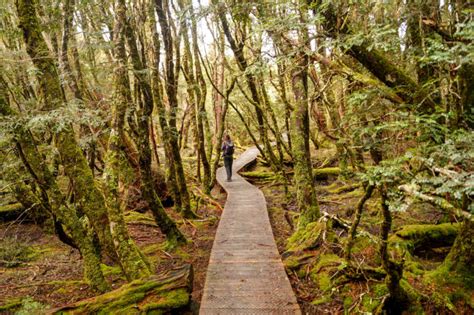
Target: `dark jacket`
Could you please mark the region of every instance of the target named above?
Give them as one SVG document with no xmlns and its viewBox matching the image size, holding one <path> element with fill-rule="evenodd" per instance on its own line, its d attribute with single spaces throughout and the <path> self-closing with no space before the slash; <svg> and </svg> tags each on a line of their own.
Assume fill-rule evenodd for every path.
<svg viewBox="0 0 474 315">
<path fill-rule="evenodd" d="M 232 157 L 234 149 L 234 145 L 232 141 L 231 140 L 229 141 L 224 141 L 221 148 L 222 150 L 222 155 L 225 157 Z M 232 153 L 229 153 L 230 152 Z"/>
</svg>

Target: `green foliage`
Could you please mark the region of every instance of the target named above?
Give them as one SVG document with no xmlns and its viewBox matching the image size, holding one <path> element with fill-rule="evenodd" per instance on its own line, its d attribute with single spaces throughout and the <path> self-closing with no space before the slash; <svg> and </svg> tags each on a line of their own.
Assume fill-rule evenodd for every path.
<svg viewBox="0 0 474 315">
<path fill-rule="evenodd" d="M 367 168 L 366 172 L 359 174 L 361 180 L 379 186 L 385 185 L 390 188 L 389 194 L 392 210 L 405 210 L 412 200 L 408 198 L 397 188 L 401 185 L 408 184 L 418 193 L 427 195 L 439 206 L 444 209 L 456 208 L 473 211 L 474 189 L 474 135 L 470 132 L 460 130 L 447 136 L 441 144 L 433 143 L 425 147 L 420 147 L 409 150 L 403 155 L 397 158 L 383 161 L 380 165 Z"/>
<path fill-rule="evenodd" d="M 426 55 L 420 60 L 425 64 L 453 64 L 460 65 L 466 63 L 471 63 L 474 59 L 474 21 L 468 21 L 465 23 L 459 23 L 454 26 L 456 30 L 452 38 L 459 39 L 453 43 L 447 44 L 441 37 L 426 38 L 428 51 Z"/>
<path fill-rule="evenodd" d="M 474 137 L 473 133 L 460 130 L 448 136 L 447 135 L 445 142 L 439 145 L 435 144 L 425 147 L 418 151 L 408 152 L 407 157 L 412 159 L 418 166 L 418 171 L 411 180 L 411 184 L 418 186 L 421 192 L 448 199 L 450 203 L 457 207 L 474 212 Z M 440 203 L 443 199 L 438 199 Z"/>
</svg>

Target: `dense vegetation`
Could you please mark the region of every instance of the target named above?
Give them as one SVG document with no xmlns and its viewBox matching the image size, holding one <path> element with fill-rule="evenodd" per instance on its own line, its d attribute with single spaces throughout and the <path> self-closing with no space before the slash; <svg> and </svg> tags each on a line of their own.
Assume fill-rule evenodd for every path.
<svg viewBox="0 0 474 315">
<path fill-rule="evenodd" d="M 474 132 L 474 25 L 472 4 L 459 0 L 356 1 L 294 0 L 259 1 L 123 0 L 54 1 L 44 0 L 7 0 L 0 3 L 0 153 L 0 215 L 1 225 L 0 281 L 6 289 L 0 310 L 39 310 L 107 292 L 90 305 L 78 304 L 74 307 L 100 307 L 102 301 L 116 295 L 122 304 L 137 298 L 142 286 L 164 296 L 145 307 L 180 308 L 189 304 L 189 268 L 173 269 L 176 262 L 196 262 L 196 256 L 208 257 L 210 249 L 201 244 L 212 238 L 222 201 L 215 190 L 223 135 L 230 134 L 240 149 L 256 145 L 261 155 L 256 169 L 243 173 L 267 194 L 272 225 L 288 272 L 302 308 L 309 313 L 359 312 L 468 313 L 474 310 Z M 12 274 L 48 253 L 40 247 L 49 242 L 78 251 L 82 263 L 70 262 L 71 280 L 88 288 L 84 295 L 65 290 L 70 299 L 57 301 L 39 295 L 40 303 L 23 295 L 37 292 L 8 287 Z M 160 281 L 170 278 L 180 284 L 164 294 Z M 34 243 L 30 234 L 40 227 L 42 242 Z M 130 225 L 137 222 L 153 230 L 138 230 Z M 165 260 L 181 255 L 186 257 L 171 264 Z M 201 261 L 195 265 L 199 273 L 206 273 Z"/>
</svg>

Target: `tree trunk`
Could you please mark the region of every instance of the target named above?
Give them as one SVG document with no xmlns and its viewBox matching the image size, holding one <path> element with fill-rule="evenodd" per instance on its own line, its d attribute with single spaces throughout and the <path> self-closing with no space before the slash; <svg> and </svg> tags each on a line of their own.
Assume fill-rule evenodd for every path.
<svg viewBox="0 0 474 315">
<path fill-rule="evenodd" d="M 207 121 L 207 114 L 205 106 L 207 91 L 206 83 L 203 76 L 201 66 L 199 55 L 199 51 L 197 33 L 197 28 L 195 14 L 194 16 L 193 4 L 189 1 L 191 20 L 192 46 L 194 61 L 194 69 L 197 82 L 195 90 L 197 104 L 196 113 L 196 120 L 197 134 L 199 141 L 198 148 L 200 152 L 200 157 L 203 168 L 203 186 L 206 193 L 209 193 L 208 187 L 210 186 L 211 174 L 211 170 L 206 149 L 206 140 L 204 128 L 204 125 Z"/>
<path fill-rule="evenodd" d="M 144 199 L 148 204 L 160 229 L 172 243 L 180 243 L 185 242 L 185 238 L 179 230 L 174 222 L 166 213 L 156 191 L 151 168 L 152 154 L 149 140 L 150 136 L 149 132 L 150 128 L 151 116 L 153 109 L 153 100 L 152 89 L 144 72 L 145 66 L 140 59 L 135 37 L 132 29 L 124 17 L 125 36 L 127 39 L 136 80 L 143 99 L 138 109 L 137 115 L 138 139 L 139 164 L 141 179 L 141 190 Z M 125 4 L 123 4 L 125 10 Z"/>
<path fill-rule="evenodd" d="M 380 188 L 381 198 L 381 203 L 383 219 L 381 230 L 381 241 L 379 250 L 381 256 L 382 266 L 387 275 L 386 280 L 387 287 L 390 295 L 386 301 L 384 306 L 385 310 L 389 310 L 395 314 L 401 313 L 408 308 L 409 302 L 409 298 L 406 292 L 400 285 L 400 281 L 403 276 L 403 261 L 400 263 L 393 261 L 389 258 L 388 249 L 388 236 L 391 229 L 392 219 L 388 204 L 387 205 L 388 200 L 387 195 L 386 188 Z"/>
<path fill-rule="evenodd" d="M 407 103 L 412 104 L 422 101 L 426 102 L 420 109 L 434 108 L 434 102 L 425 94 L 419 92 L 422 90 L 414 80 L 406 73 L 400 69 L 394 64 L 381 52 L 376 49 L 367 49 L 371 46 L 369 42 L 365 41 L 359 45 L 354 45 L 346 52 L 353 57 L 382 82 L 389 87 L 397 90 L 397 94 Z M 336 37 L 338 32 L 345 34 L 350 34 L 351 30 L 348 22 L 340 23 L 336 15 L 334 7 L 331 3 L 324 11 L 324 27 L 332 36 Z M 342 25 L 339 30 L 338 25 Z M 320 2 L 314 0 L 311 2 Z"/>
<path fill-rule="evenodd" d="M 307 57 L 297 53 L 297 58 L 295 58 L 296 65 L 292 70 L 292 86 L 294 98 L 294 108 L 291 117 L 291 133 L 295 173 L 294 177 L 297 195 L 297 204 L 301 214 L 298 224 L 298 228 L 304 228 L 308 223 L 313 222 L 320 216 L 318 204 L 314 188 L 309 148 L 309 119 L 307 99 Z"/>
<path fill-rule="evenodd" d="M 121 196 L 126 188 L 126 181 L 124 177 L 123 169 L 128 167 L 126 160 L 123 155 L 122 144 L 127 106 L 131 103 L 130 86 L 127 65 L 127 59 L 125 47 L 125 34 L 126 8 L 124 0 L 117 1 L 116 16 L 116 20 L 114 30 L 114 55 L 116 62 L 114 72 L 114 98 L 113 117 L 106 160 L 106 167 L 103 175 L 106 191 L 106 200 L 109 211 L 110 224 L 110 228 L 114 241 L 115 248 L 120 260 L 122 268 L 128 280 L 132 280 L 144 277 L 150 274 L 149 268 L 143 256 L 129 235 L 123 215 L 123 202 Z"/>
<path fill-rule="evenodd" d="M 364 206 L 366 201 L 370 198 L 372 194 L 374 189 L 374 185 L 368 184 L 365 188 L 365 193 L 363 197 L 359 201 L 356 207 L 355 217 L 354 218 L 348 234 L 349 234 L 345 248 L 344 254 L 344 258 L 349 262 L 351 258 L 351 253 L 353 244 L 355 239 L 357 228 L 361 219 Z"/>
<path fill-rule="evenodd" d="M 166 91 L 170 108 L 169 119 L 168 125 L 170 130 L 169 134 L 170 147 L 170 154 L 175 167 L 176 179 L 177 184 L 181 198 L 182 204 L 182 215 L 186 218 L 195 218 L 196 216 L 191 209 L 190 200 L 188 191 L 182 162 L 178 144 L 178 134 L 176 126 L 176 113 L 178 109 L 177 90 L 177 74 L 175 67 L 172 39 L 170 25 L 165 12 L 165 8 L 162 0 L 155 0 L 155 7 L 162 34 L 165 50 L 165 62 L 166 76 L 165 74 Z M 180 51 L 176 51 L 176 55 L 178 55 Z M 180 59 L 177 56 L 176 60 Z"/>
<path fill-rule="evenodd" d="M 266 132 L 264 117 L 264 113 L 261 106 L 262 102 L 259 96 L 255 77 L 250 71 L 246 71 L 248 67 L 248 63 L 244 55 L 244 42 L 236 42 L 229 27 L 225 13 L 222 7 L 218 10 L 218 15 L 222 25 L 224 33 L 230 45 L 235 57 L 237 63 L 240 70 L 245 73 L 245 77 L 247 85 L 250 91 L 254 107 L 258 125 L 258 130 L 260 137 L 260 142 L 263 142 L 266 153 L 272 166 L 275 170 L 279 170 L 279 163 L 273 151 Z M 219 5 L 217 0 L 213 0 L 213 4 Z"/>
<path fill-rule="evenodd" d="M 170 129 L 166 117 L 166 109 L 162 99 L 163 95 L 161 84 L 161 79 L 159 74 L 160 52 L 160 43 L 157 31 L 154 10 L 152 10 L 150 17 L 151 23 L 150 23 L 153 45 L 154 65 L 152 68 L 152 90 L 154 103 L 157 109 L 159 123 L 162 134 L 162 138 L 165 151 L 165 158 L 167 167 L 166 176 L 167 187 L 170 190 L 174 200 L 174 207 L 177 212 L 181 212 L 182 206 L 180 191 L 179 191 L 176 179 L 175 165 L 172 157 Z"/>
<path fill-rule="evenodd" d="M 61 50 L 59 56 L 60 64 L 62 69 L 63 80 L 73 93 L 75 98 L 82 101 L 83 100 L 83 96 L 77 82 L 75 77 L 72 74 L 72 70 L 68 56 L 68 45 L 72 26 L 74 5 L 74 0 L 66 0 L 64 7 L 64 16 L 63 29 Z"/>
<path fill-rule="evenodd" d="M 63 129 L 55 131 L 56 145 L 58 149 L 65 172 L 74 184 L 74 193 L 77 201 L 88 217 L 98 236 L 104 253 L 113 259 L 117 257 L 115 252 L 109 227 L 109 221 L 103 196 L 96 186 L 92 172 L 88 165 L 87 161 L 76 141 L 72 125 L 66 125 Z M 28 54 L 42 75 L 39 80 L 41 93 L 43 101 L 43 109 L 48 110 L 59 108 L 62 104 L 64 99 L 57 74 L 56 66 L 51 57 L 46 44 L 41 34 L 40 24 L 36 15 L 35 3 L 31 0 L 19 0 L 17 4 L 19 19 Z"/>
<path fill-rule="evenodd" d="M 100 259 L 98 255 L 92 238 L 86 227 L 82 223 L 74 207 L 66 204 L 66 198 L 61 192 L 55 178 L 49 169 L 41 154 L 38 152 L 34 138 L 29 130 L 25 130 L 22 126 L 18 126 L 15 132 L 16 136 L 15 141 L 16 154 L 21 160 L 31 176 L 39 186 L 42 194 L 42 198 L 49 206 L 52 212 L 68 230 L 82 255 L 83 259 L 84 277 L 94 290 L 103 292 L 108 289 L 108 285 L 102 273 L 100 266 Z M 0 115 L 5 116 L 13 115 L 14 113 L 6 103 L 5 98 L 0 99 Z"/>
<path fill-rule="evenodd" d="M 474 220 L 470 219 L 465 219 L 461 227 L 458 235 L 448 255 L 441 266 L 439 267 L 437 271 L 447 278 L 444 280 L 448 280 L 450 276 L 449 273 L 454 272 L 457 276 L 461 278 L 465 286 L 468 288 L 474 287 Z"/>
</svg>

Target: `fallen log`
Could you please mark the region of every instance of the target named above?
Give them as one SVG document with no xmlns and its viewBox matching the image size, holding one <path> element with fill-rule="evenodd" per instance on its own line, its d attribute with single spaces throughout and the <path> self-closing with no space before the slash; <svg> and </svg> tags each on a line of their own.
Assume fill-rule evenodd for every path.
<svg viewBox="0 0 474 315">
<path fill-rule="evenodd" d="M 406 250 L 412 254 L 418 250 L 425 248 L 433 248 L 449 246 L 453 244 L 456 237 L 458 235 L 460 224 L 456 223 L 446 223 L 442 224 L 434 225 L 429 224 L 421 225 L 406 225 L 392 235 L 389 240 L 390 247 L 398 248 Z"/>
<path fill-rule="evenodd" d="M 5 222 L 14 220 L 18 218 L 24 210 L 24 208 L 22 204 L 18 203 L 13 203 L 11 204 L 1 205 L 0 208 L 0 222 Z"/>
<path fill-rule="evenodd" d="M 341 172 L 341 169 L 338 167 L 326 167 L 328 168 L 324 168 L 314 169 L 312 171 L 314 180 L 326 180 L 331 176 L 339 176 Z"/>
<path fill-rule="evenodd" d="M 144 279 L 136 280 L 113 291 L 81 301 L 50 311 L 49 314 L 149 314 L 147 313 L 159 314 L 171 312 L 178 312 L 189 304 L 192 291 L 193 275 L 192 265 L 185 265 L 179 268 L 173 269 L 158 275 L 153 275 Z"/>
<path fill-rule="evenodd" d="M 329 167 L 325 168 L 312 169 L 312 172 L 314 180 L 325 180 L 332 176 L 337 176 L 341 173 L 341 169 L 338 167 Z M 246 172 L 240 172 L 241 175 L 245 177 L 250 179 L 261 180 L 275 180 L 280 178 L 278 174 L 262 171 L 250 171 Z M 294 171 L 292 170 L 285 173 L 287 175 L 293 175 Z"/>
</svg>

